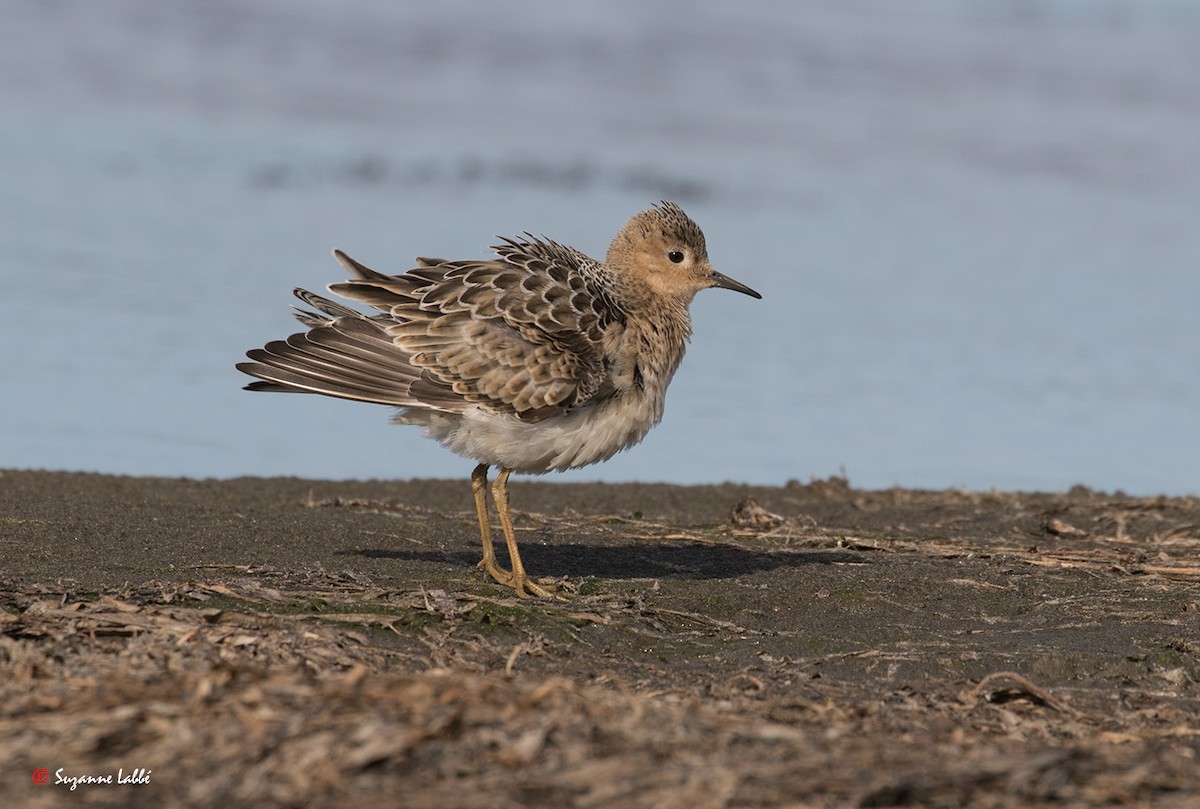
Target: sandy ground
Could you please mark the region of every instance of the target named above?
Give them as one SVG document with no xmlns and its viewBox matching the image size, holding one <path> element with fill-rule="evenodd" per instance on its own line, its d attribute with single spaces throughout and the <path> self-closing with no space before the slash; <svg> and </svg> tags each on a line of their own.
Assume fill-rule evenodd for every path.
<svg viewBox="0 0 1200 809">
<path fill-rule="evenodd" d="M 1078 489 L 1059 495 L 853 490 L 838 479 L 774 488 L 513 483 L 513 500 L 526 563 L 534 574 L 561 579 L 561 601 L 518 601 L 475 569 L 478 541 L 467 481 L 335 482 L 283 479 L 204 481 L 10 471 L 0 475 L 0 806 L 307 806 L 570 807 L 1079 806 L 1192 807 L 1200 805 L 1200 508 L 1197 498 L 1139 499 Z"/>
</svg>

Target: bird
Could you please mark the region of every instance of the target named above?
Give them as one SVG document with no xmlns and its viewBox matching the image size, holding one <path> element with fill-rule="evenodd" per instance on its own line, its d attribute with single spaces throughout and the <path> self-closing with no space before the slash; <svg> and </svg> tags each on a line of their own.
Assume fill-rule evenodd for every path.
<svg viewBox="0 0 1200 809">
<path fill-rule="evenodd" d="M 696 293 L 707 288 L 726 288 L 761 300 L 760 293 L 712 268 L 701 228 L 675 203 L 663 201 L 631 217 L 613 239 L 602 262 L 544 236 L 497 237 L 493 258 L 480 260 L 415 259 L 416 266 L 396 276 L 374 271 L 336 248 L 332 254 L 352 278 L 328 285 L 328 292 L 371 309 L 369 314 L 298 287 L 293 294 L 306 305 L 293 314 L 308 329 L 249 351 L 237 369 L 257 379 L 246 390 L 313 393 L 398 407 L 392 422 L 417 426 L 450 450 L 477 463 L 470 477 L 483 551 L 478 567 L 520 597 L 555 597 L 555 583 L 529 576 L 520 557 L 509 505 L 509 475 L 569 470 L 600 462 L 636 444 L 663 418 L 666 390 L 680 364 L 692 332 L 689 307 Z M 491 467 L 499 469 L 490 490 L 509 556 L 509 570 L 500 565 L 493 545 L 487 498 Z"/>
</svg>

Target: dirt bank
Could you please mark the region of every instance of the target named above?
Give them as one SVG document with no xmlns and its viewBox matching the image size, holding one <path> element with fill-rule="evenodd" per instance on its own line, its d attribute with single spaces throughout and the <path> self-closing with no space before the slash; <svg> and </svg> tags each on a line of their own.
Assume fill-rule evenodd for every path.
<svg viewBox="0 0 1200 809">
<path fill-rule="evenodd" d="M 7 806 L 287 806 L 318 805 L 479 807 L 1034 806 L 1200 806 L 1200 506 L 1197 498 L 1139 499 L 1080 490 L 1060 495 L 852 490 L 840 479 L 776 488 L 513 483 L 513 501 L 526 564 L 535 575 L 563 578 L 560 602 L 518 601 L 475 569 L 478 540 L 467 481 L 337 482 L 278 479 L 202 481 L 12 471 L 0 473 L 0 804 Z M 147 769 L 146 783 L 71 783 L 60 779 L 128 775 Z M 47 768 L 49 783 L 34 785 L 34 769 Z M 747 496 L 759 505 L 730 517 Z"/>
</svg>

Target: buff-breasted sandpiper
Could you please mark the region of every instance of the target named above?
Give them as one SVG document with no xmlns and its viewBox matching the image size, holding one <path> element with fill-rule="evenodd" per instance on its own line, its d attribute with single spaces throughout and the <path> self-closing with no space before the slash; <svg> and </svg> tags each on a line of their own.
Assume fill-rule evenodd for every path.
<svg viewBox="0 0 1200 809">
<path fill-rule="evenodd" d="M 418 257 L 415 268 L 396 276 L 378 273 L 337 250 L 333 253 L 354 279 L 330 285 L 331 292 L 379 311 L 370 316 L 300 288 L 294 294 L 313 309 L 296 313 L 308 330 L 250 351 L 238 369 L 259 379 L 246 388 L 259 391 L 309 392 L 399 407 L 396 423 L 418 425 L 449 449 L 478 463 L 470 477 L 484 552 L 479 566 L 521 597 L 552 595 L 552 584 L 529 578 L 521 561 L 509 509 L 508 480 L 512 471 L 534 474 L 571 469 L 602 461 L 639 442 L 663 415 L 666 390 L 681 361 L 691 332 L 689 306 L 697 291 L 715 286 L 762 298 L 756 291 L 712 269 L 702 231 L 676 204 L 664 202 L 631 218 L 613 239 L 603 263 L 544 237 L 505 238 L 494 248 L 497 259 L 454 261 Z M 492 543 L 487 501 L 488 468 L 500 468 L 491 490 L 508 549 L 511 571 L 499 566 Z"/>
</svg>

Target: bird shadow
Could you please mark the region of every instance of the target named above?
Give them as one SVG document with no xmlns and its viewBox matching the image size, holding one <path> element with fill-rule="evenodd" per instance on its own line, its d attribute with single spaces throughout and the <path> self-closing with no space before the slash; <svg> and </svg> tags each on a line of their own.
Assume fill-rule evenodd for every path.
<svg viewBox="0 0 1200 809">
<path fill-rule="evenodd" d="M 724 579 L 777 568 L 842 563 L 866 564 L 868 560 L 864 555 L 839 550 L 793 551 L 780 550 L 756 551 L 730 545 L 689 544 L 640 542 L 635 544 L 619 546 L 572 543 L 521 546 L 521 556 L 527 569 L 539 576 L 580 577 L 594 576 L 610 579 L 641 578 Z M 374 559 L 460 563 L 466 566 L 475 566 L 479 553 L 470 552 L 406 549 L 362 548 L 335 552 L 342 555 Z M 496 549 L 502 563 L 507 562 L 505 546 L 501 541 Z"/>
</svg>

